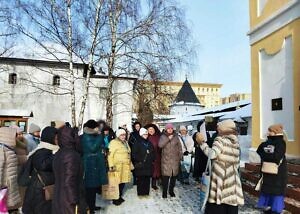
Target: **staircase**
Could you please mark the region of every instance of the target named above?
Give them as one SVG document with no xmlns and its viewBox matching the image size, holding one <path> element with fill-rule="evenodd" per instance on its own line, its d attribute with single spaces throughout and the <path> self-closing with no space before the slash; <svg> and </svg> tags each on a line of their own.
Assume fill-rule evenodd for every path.
<svg viewBox="0 0 300 214">
<path fill-rule="evenodd" d="M 300 213 L 300 165 L 298 164 L 294 164 L 288 163 L 288 183 L 286 192 L 285 203 L 285 210 L 286 210 L 292 213 Z M 259 192 L 255 190 L 255 186 L 257 183 L 259 179 L 260 175 L 260 164 L 248 163 L 246 163 L 244 168 L 241 171 L 242 182 L 243 190 L 254 196 L 258 197 L 259 196 Z"/>
</svg>

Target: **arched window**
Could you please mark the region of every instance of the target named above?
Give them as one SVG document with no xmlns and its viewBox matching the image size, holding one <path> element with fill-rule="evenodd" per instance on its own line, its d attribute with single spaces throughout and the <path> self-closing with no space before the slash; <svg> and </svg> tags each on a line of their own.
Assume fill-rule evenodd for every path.
<svg viewBox="0 0 300 214">
<path fill-rule="evenodd" d="M 60 76 L 56 75 L 54 76 L 53 77 L 53 86 L 59 86 L 60 84 Z"/>
<path fill-rule="evenodd" d="M 11 84 L 16 84 L 17 82 L 17 74 L 15 73 L 11 73 L 10 72 L 9 77 L 8 83 Z"/>
</svg>

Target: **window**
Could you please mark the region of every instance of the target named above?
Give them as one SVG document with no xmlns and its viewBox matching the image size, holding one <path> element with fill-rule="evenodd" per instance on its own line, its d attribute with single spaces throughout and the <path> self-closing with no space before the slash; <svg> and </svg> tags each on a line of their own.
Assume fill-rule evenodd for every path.
<svg viewBox="0 0 300 214">
<path fill-rule="evenodd" d="M 60 84 L 60 76 L 56 75 L 54 76 L 53 77 L 53 86 L 59 86 Z"/>
<path fill-rule="evenodd" d="M 105 87 L 100 87 L 99 90 L 99 97 L 103 99 L 107 98 L 106 97 L 107 92 L 107 88 Z"/>
<path fill-rule="evenodd" d="M 17 82 L 17 74 L 15 73 L 10 73 L 9 76 L 9 81 L 8 79 L 9 84 L 16 84 Z"/>
</svg>

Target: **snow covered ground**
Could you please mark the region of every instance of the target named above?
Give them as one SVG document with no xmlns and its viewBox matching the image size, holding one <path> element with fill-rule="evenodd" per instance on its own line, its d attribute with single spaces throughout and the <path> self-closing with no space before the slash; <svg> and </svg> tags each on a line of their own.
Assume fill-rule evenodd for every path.
<svg viewBox="0 0 300 214">
<path fill-rule="evenodd" d="M 100 196 L 97 199 L 97 205 L 104 208 L 96 213 L 115 214 L 156 214 L 160 213 L 165 214 L 170 214 L 174 213 L 179 214 L 183 213 L 188 214 L 200 213 L 199 204 L 199 191 L 197 188 L 196 183 L 192 181 L 190 185 L 182 185 L 178 182 L 176 182 L 175 192 L 176 196 L 174 199 L 168 196 L 167 200 L 162 198 L 161 190 L 151 190 L 150 196 L 147 198 L 141 198 L 137 197 L 136 190 L 136 186 L 132 186 L 132 184 L 127 184 L 125 191 L 124 197 L 125 201 L 122 205 L 118 206 L 113 205 L 110 201 L 103 201 Z M 255 209 L 256 200 L 246 195 L 245 198 L 246 204 L 242 207 L 240 207 L 240 213 L 247 214 L 245 213 L 257 214 L 262 213 Z"/>
</svg>

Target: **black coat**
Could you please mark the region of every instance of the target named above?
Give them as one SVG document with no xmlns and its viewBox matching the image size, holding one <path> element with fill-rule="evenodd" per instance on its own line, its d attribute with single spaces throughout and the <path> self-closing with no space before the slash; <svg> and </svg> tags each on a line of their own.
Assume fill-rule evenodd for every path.
<svg viewBox="0 0 300 214">
<path fill-rule="evenodd" d="M 196 141 L 196 132 L 193 136 L 194 143 L 195 149 L 195 157 L 194 164 L 193 177 L 196 178 L 200 178 L 205 170 L 207 162 L 207 157 L 204 153 L 200 147 L 200 146 Z M 208 132 L 206 132 L 207 138 L 207 144 L 211 147 L 213 142 Z"/>
<path fill-rule="evenodd" d="M 279 167 L 278 172 L 279 173 L 275 175 L 273 174 L 262 173 L 263 175 L 263 181 L 261 189 L 262 192 L 267 194 L 278 195 L 284 195 L 287 183 L 287 164 L 285 155 L 286 149 L 286 144 L 283 138 L 283 136 L 269 136 L 267 141 L 262 143 L 259 147 L 258 146 L 257 152 L 261 158 L 262 163 L 265 162 L 272 162 L 278 164 L 279 164 L 282 159 L 282 162 Z M 269 153 L 264 150 L 264 148 L 272 146 L 276 147 L 275 148 L 273 153 Z"/>
<path fill-rule="evenodd" d="M 132 150 L 132 158 L 135 169 L 135 175 L 138 176 L 152 176 L 153 170 L 153 164 L 155 159 L 155 155 L 153 146 L 151 142 L 141 137 L 137 138 L 137 142 L 133 145 Z"/>
<path fill-rule="evenodd" d="M 31 157 L 30 164 L 30 168 L 31 180 L 29 185 L 26 190 L 22 210 L 24 214 L 39 214 L 41 213 L 46 214 L 51 213 L 51 201 L 46 201 L 44 195 L 43 185 L 38 178 L 37 173 L 38 172 L 46 186 L 54 184 L 54 175 L 52 167 L 52 164 L 54 156 L 51 150 L 45 149 L 40 149 L 35 152 Z"/>
<path fill-rule="evenodd" d="M 55 178 L 54 199 L 53 197 L 52 208 L 53 214 L 75 214 L 75 206 L 79 204 L 80 187 L 81 175 L 81 161 L 80 154 L 75 150 L 75 146 L 76 142 L 74 138 L 75 134 L 73 136 L 71 128 L 66 127 L 60 130 L 59 129 L 58 137 L 60 149 L 56 154 L 53 163 L 53 167 Z"/>
</svg>

